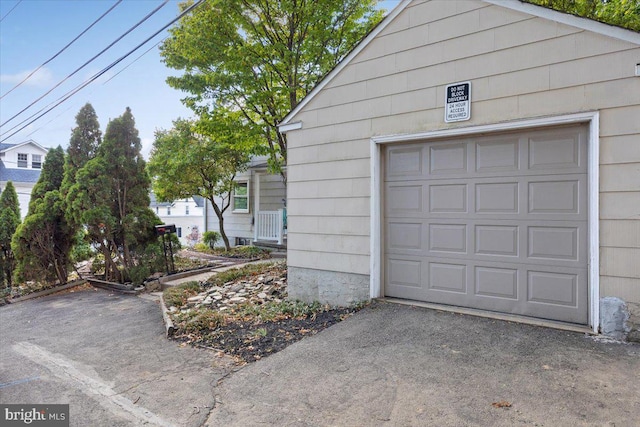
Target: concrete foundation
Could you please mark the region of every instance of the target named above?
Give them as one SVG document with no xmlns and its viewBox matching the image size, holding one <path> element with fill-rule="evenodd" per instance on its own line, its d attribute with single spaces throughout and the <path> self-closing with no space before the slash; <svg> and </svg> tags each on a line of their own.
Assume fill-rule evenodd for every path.
<svg viewBox="0 0 640 427">
<path fill-rule="evenodd" d="M 324 304 L 329 304 L 333 306 L 348 306 L 354 303 L 370 299 L 370 279 L 368 275 L 363 275 L 322 270 L 309 269 L 289 266 L 288 269 L 288 295 L 290 299 L 299 300 L 309 302 L 318 301 Z"/>
<path fill-rule="evenodd" d="M 614 338 L 623 340 L 627 338 L 627 334 L 630 332 L 630 328 L 628 324 L 629 316 L 629 312 L 627 304 L 622 299 L 614 297 L 606 297 L 600 299 L 600 325 L 601 333 Z"/>
</svg>

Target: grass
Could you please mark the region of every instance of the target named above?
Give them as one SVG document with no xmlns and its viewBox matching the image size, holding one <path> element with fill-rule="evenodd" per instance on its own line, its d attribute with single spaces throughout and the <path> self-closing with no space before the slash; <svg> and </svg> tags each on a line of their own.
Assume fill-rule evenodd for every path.
<svg viewBox="0 0 640 427">
<path fill-rule="evenodd" d="M 285 300 L 280 302 L 270 301 L 264 304 L 258 305 L 248 304 L 240 306 L 237 311 L 237 315 L 241 318 L 246 319 L 250 318 L 262 322 L 271 322 L 289 318 L 300 319 L 314 316 L 318 313 L 329 310 L 331 307 L 323 305 L 318 302 L 306 303 L 299 301 L 293 301 Z"/>
<path fill-rule="evenodd" d="M 201 285 L 196 281 L 190 281 L 177 286 L 168 288 L 163 291 L 163 296 L 165 303 L 168 307 L 174 306 L 175 307 L 180 307 L 186 304 L 188 298 L 195 295 L 201 291 Z"/>
<path fill-rule="evenodd" d="M 209 309 L 200 309 L 202 310 L 193 311 L 186 313 L 185 318 L 183 318 L 185 332 L 190 333 L 200 333 L 218 328 L 226 324 L 226 319 L 224 315 L 217 311 Z"/>
</svg>

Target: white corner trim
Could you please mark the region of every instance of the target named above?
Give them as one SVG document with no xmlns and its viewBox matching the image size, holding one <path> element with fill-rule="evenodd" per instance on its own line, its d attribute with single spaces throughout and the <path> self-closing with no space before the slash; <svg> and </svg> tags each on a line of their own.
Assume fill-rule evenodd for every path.
<svg viewBox="0 0 640 427">
<path fill-rule="evenodd" d="M 507 131 L 575 123 L 585 123 L 589 124 L 588 149 L 588 240 L 588 263 L 589 325 L 595 334 L 599 331 L 599 302 L 600 298 L 599 267 L 599 112 L 593 111 L 558 116 L 554 116 L 485 125 L 479 125 L 411 134 L 404 134 L 373 137 L 370 141 L 371 167 L 371 179 L 370 268 L 370 290 L 372 298 L 383 297 L 382 275 L 383 271 L 382 264 L 383 251 L 382 246 L 382 177 L 381 152 L 383 145 L 397 143 L 429 140 L 499 131 Z"/>
<path fill-rule="evenodd" d="M 370 298 L 376 298 L 383 297 L 382 290 L 382 221 L 381 212 L 382 196 L 381 179 L 382 181 L 381 155 L 382 145 L 377 143 L 372 138 L 370 144 L 371 166 L 371 177 L 370 184 L 371 188 L 370 207 L 370 231 L 371 235 L 370 244 Z"/>
<path fill-rule="evenodd" d="M 507 8 L 571 26 L 636 44 L 640 44 L 640 34 L 623 28 L 610 25 L 590 19 L 576 16 L 533 4 L 529 3 L 525 3 L 519 0 L 483 0 L 486 2 L 498 6 Z"/>
<path fill-rule="evenodd" d="M 298 122 L 294 122 L 286 124 L 281 124 L 277 125 L 278 129 L 281 133 L 286 133 L 289 131 L 301 129 L 303 125 L 302 121 L 296 121 Z"/>
<path fill-rule="evenodd" d="M 599 311 L 600 306 L 599 257 L 599 157 L 599 112 L 595 112 L 589 122 L 588 159 L 588 227 L 589 232 L 588 243 L 588 269 L 590 313 L 590 325 L 594 333 L 599 333 L 600 316 Z"/>
<path fill-rule="evenodd" d="M 412 0 L 401 0 L 399 4 L 392 9 L 390 13 L 341 61 L 337 64 L 335 68 L 328 73 L 313 89 L 282 121 L 278 126 L 280 130 L 282 125 L 287 125 L 298 113 L 305 106 L 337 75 L 350 63 L 352 59 L 356 56 L 381 32 L 386 28 L 388 24 L 394 20 L 396 16 L 410 4 Z"/>
</svg>

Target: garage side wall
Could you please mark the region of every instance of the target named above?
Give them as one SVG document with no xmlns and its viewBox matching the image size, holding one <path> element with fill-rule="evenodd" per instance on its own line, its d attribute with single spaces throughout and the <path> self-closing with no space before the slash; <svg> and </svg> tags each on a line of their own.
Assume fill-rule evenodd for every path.
<svg viewBox="0 0 640 427">
<path fill-rule="evenodd" d="M 344 304 L 369 297 L 370 233 L 370 138 L 377 136 L 414 133 L 589 111 L 600 111 L 600 295 L 614 297 L 630 303 L 640 303 L 640 167 L 640 78 L 633 74 L 640 57 L 640 46 L 634 44 L 479 1 L 414 1 L 403 11 L 292 119 L 302 122 L 302 129 L 288 132 L 288 200 L 289 230 L 288 257 L 291 295 L 309 300 L 317 299 Z M 455 124 L 444 124 L 445 85 L 469 80 L 472 85 L 471 120 Z"/>
</svg>

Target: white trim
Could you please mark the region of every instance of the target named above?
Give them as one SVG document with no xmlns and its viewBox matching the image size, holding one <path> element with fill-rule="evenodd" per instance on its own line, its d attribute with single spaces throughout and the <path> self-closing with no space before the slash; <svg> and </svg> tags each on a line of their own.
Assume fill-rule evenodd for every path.
<svg viewBox="0 0 640 427">
<path fill-rule="evenodd" d="M 328 73 L 298 105 L 277 125 L 279 129 L 290 124 L 293 117 L 305 106 L 336 76 L 349 64 L 352 59 L 356 56 L 381 32 L 385 29 L 390 22 L 411 3 L 411 0 L 402 0 L 362 41 L 341 61 L 340 61 L 332 71 Z"/>
<path fill-rule="evenodd" d="M 297 121 L 299 122 L 295 122 L 287 124 L 281 124 L 277 125 L 278 129 L 281 133 L 285 133 L 289 131 L 301 129 L 302 127 L 302 121 Z"/>
<path fill-rule="evenodd" d="M 47 153 L 49 149 L 42 146 L 36 142 L 32 140 L 29 140 L 24 142 L 16 144 L 12 144 L 6 143 L 12 146 L 6 148 L 0 151 L 3 153 L 5 153 L 30 144 L 40 149 L 46 153 Z"/>
<path fill-rule="evenodd" d="M 514 10 L 575 27 L 617 39 L 637 44 L 640 44 L 640 34 L 623 28 L 610 25 L 590 19 L 576 16 L 533 4 L 523 2 L 519 0 L 483 0 L 486 2 L 498 6 Z"/>
<path fill-rule="evenodd" d="M 383 295 L 382 284 L 382 220 L 381 216 L 382 190 L 382 174 L 381 155 L 382 145 L 422 140 L 434 140 L 444 138 L 499 131 L 508 131 L 576 123 L 589 123 L 588 152 L 588 222 L 589 235 L 588 250 L 589 324 L 594 333 L 598 333 L 599 323 L 599 201 L 599 113 L 595 111 L 558 116 L 529 119 L 485 125 L 463 127 L 410 134 L 393 135 L 374 137 L 370 138 L 371 164 L 371 241 L 370 282 L 371 298 L 378 298 Z"/>
<path fill-rule="evenodd" d="M 382 224 L 381 207 L 383 201 L 381 195 L 383 194 L 381 184 L 382 174 L 381 155 L 382 145 L 377 143 L 372 138 L 370 144 L 371 166 L 371 177 L 370 184 L 371 188 L 370 207 L 370 231 L 371 235 L 370 244 L 370 294 L 371 298 L 379 298 L 383 297 L 382 288 L 382 237 Z"/>
<path fill-rule="evenodd" d="M 599 208 L 599 112 L 594 112 L 589 123 L 588 152 L 588 220 L 589 233 L 588 250 L 589 263 L 588 267 L 590 307 L 590 324 L 595 334 L 599 332 L 600 315 L 599 310 L 600 306 L 599 261 Z"/>
</svg>

